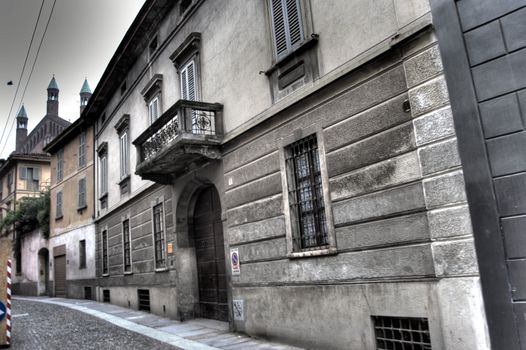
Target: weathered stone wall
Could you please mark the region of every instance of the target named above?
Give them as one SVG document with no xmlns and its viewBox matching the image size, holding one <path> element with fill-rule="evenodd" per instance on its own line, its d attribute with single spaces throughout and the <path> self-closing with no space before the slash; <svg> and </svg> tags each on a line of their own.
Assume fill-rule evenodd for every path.
<svg viewBox="0 0 526 350">
<path fill-rule="evenodd" d="M 164 199 L 164 222 L 166 234 L 166 244 L 175 242 L 172 197 L 172 186 L 155 186 L 150 188 L 100 220 L 97 224 L 96 241 L 96 265 L 99 288 L 97 294 L 97 300 L 102 301 L 102 290 L 106 289 L 110 290 L 111 302 L 123 306 L 137 307 L 137 289 L 145 288 L 150 290 L 150 299 L 152 311 L 170 317 L 176 317 L 176 304 L 168 301 L 175 297 L 176 270 L 174 266 L 175 254 L 167 254 L 167 269 L 160 271 L 156 271 L 154 261 L 154 253 L 151 203 L 157 199 Z M 125 274 L 123 267 L 123 243 L 122 222 L 125 217 L 129 217 L 131 232 L 131 248 L 132 274 Z M 108 229 L 108 250 L 109 272 L 107 276 L 102 276 L 102 233 L 104 229 Z M 167 294 L 168 287 L 171 287 L 174 295 L 167 299 L 156 297 L 156 293 Z"/>
<path fill-rule="evenodd" d="M 370 349 L 373 341 L 371 315 L 391 315 L 429 318 L 434 348 L 454 348 L 461 343 L 465 348 L 483 349 L 488 347 L 470 219 L 467 209 L 462 171 L 440 57 L 433 33 L 428 31 L 415 39 L 391 51 L 271 119 L 268 123 L 231 142 L 224 158 L 227 217 L 227 239 L 231 247 L 239 248 L 241 275 L 232 277 L 233 299 L 244 301 L 244 321 L 235 321 L 235 327 L 250 334 L 283 339 L 305 346 L 340 349 Z M 327 167 L 338 255 L 291 259 L 287 257 L 286 231 L 281 180 L 285 170 L 280 168 L 278 144 L 291 134 L 312 124 L 322 127 L 326 153 L 320 157 Z M 442 322 L 443 312 L 459 299 L 465 299 L 468 305 L 462 314 L 447 315 L 448 322 Z"/>
</svg>

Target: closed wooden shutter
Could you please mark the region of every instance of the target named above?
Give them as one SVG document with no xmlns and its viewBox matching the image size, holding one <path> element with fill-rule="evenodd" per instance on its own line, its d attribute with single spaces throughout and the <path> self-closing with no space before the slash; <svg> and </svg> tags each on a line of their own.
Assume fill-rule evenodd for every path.
<svg viewBox="0 0 526 350">
<path fill-rule="evenodd" d="M 40 178 L 40 168 L 33 168 L 33 178 L 31 179 L 35 180 L 39 180 Z"/>
<path fill-rule="evenodd" d="M 80 179 L 78 185 L 78 207 L 81 208 L 85 207 L 86 205 L 86 180 L 84 179 Z"/>
<path fill-rule="evenodd" d="M 20 167 L 20 174 L 19 176 L 20 180 L 24 180 L 27 179 L 27 167 Z"/>
<path fill-rule="evenodd" d="M 58 192 L 56 196 L 56 216 L 57 218 L 62 216 L 62 192 Z"/>
<path fill-rule="evenodd" d="M 277 59 L 284 56 L 297 46 L 303 40 L 303 33 L 301 21 L 301 14 L 299 0 L 271 0 L 271 15 L 273 36 Z"/>
<path fill-rule="evenodd" d="M 192 59 L 181 71 L 181 99 L 193 101 L 197 100 L 197 87 L 196 80 L 197 82 L 195 63 Z"/>
<path fill-rule="evenodd" d="M 66 297 L 66 255 L 61 256 L 56 256 L 54 259 L 54 267 L 55 296 L 58 297 Z"/>
</svg>

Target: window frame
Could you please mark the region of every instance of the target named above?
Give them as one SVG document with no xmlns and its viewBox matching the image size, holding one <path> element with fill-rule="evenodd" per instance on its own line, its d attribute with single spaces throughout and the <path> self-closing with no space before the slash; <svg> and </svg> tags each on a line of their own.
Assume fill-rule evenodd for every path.
<svg viewBox="0 0 526 350">
<path fill-rule="evenodd" d="M 99 186 L 100 198 L 108 193 L 108 157 L 107 153 L 104 153 L 99 155 Z"/>
<path fill-rule="evenodd" d="M 150 125 L 162 115 L 161 104 L 161 94 L 162 93 L 158 92 L 148 101 L 148 113 L 149 123 Z M 155 102 L 155 119 L 152 112 L 152 107 Z"/>
<path fill-rule="evenodd" d="M 25 181 L 25 191 L 38 192 L 40 191 L 40 180 L 41 168 L 33 166 L 27 167 L 29 166 L 21 166 L 20 168 L 19 179 Z M 31 173 L 31 176 L 27 175 Z"/>
<path fill-rule="evenodd" d="M 180 89 L 180 95 L 182 100 L 196 101 L 200 101 L 199 71 L 195 54 L 184 63 L 179 71 Z M 188 68 L 192 65 L 193 67 L 194 89 L 194 99 L 191 99 L 190 96 L 184 94 L 185 89 L 187 92 L 189 89 Z M 186 78 L 183 80 L 184 73 Z M 186 87 L 186 89 L 183 88 Z"/>
<path fill-rule="evenodd" d="M 130 214 L 122 217 L 121 220 L 122 237 L 123 259 L 123 274 L 133 274 L 133 262 L 132 258 L 131 239 L 131 231 Z M 126 241 L 125 239 L 127 235 L 128 240 L 129 266 L 129 270 L 127 270 L 126 257 Z M 125 229 L 125 223 L 127 223 L 128 230 L 126 235 Z"/>
<path fill-rule="evenodd" d="M 336 254 L 337 250 L 332 208 L 330 195 L 329 182 L 327 167 L 325 156 L 326 152 L 323 131 L 321 125 L 315 124 L 302 129 L 297 129 L 290 135 L 280 140 L 279 147 L 280 168 L 282 175 L 282 182 L 283 204 L 286 226 L 287 254 L 289 258 L 295 258 Z M 294 214 L 290 204 L 291 200 L 289 197 L 289 178 L 291 174 L 288 168 L 286 160 L 288 150 L 287 146 L 315 134 L 317 142 L 321 181 L 327 233 L 327 245 L 320 246 L 303 249 L 295 249 L 294 239 L 298 234 L 294 228 L 293 217 Z"/>
<path fill-rule="evenodd" d="M 152 233 L 152 243 L 153 253 L 154 267 L 156 272 L 159 272 L 168 270 L 166 234 L 166 218 L 165 205 L 164 197 L 160 197 L 151 202 L 151 211 Z M 163 242 L 160 250 L 163 254 L 164 262 L 164 266 L 159 266 L 158 263 L 157 251 L 156 242 L 155 219 L 155 208 L 161 207 L 161 217 L 160 215 L 161 222 L 160 224 L 161 228 L 162 242 Z"/>
</svg>

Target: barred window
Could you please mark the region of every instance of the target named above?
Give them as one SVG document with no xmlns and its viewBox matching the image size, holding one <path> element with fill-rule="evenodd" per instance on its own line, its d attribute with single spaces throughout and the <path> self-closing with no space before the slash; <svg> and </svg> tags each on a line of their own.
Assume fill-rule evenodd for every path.
<svg viewBox="0 0 526 350">
<path fill-rule="evenodd" d="M 108 235 L 107 230 L 103 230 L 102 233 L 102 273 L 103 275 L 107 275 L 109 274 L 108 261 Z"/>
<path fill-rule="evenodd" d="M 376 342 L 376 349 L 389 349 L 412 350 L 432 350 L 428 319 L 426 318 L 388 317 L 389 316 L 372 316 L 374 327 Z"/>
<path fill-rule="evenodd" d="M 153 207 L 153 230 L 154 238 L 155 260 L 155 266 L 157 269 L 166 267 L 165 245 L 164 234 L 163 209 L 162 203 L 161 203 Z"/>
<path fill-rule="evenodd" d="M 86 240 L 80 240 L 79 243 L 79 269 L 85 269 L 86 267 Z"/>
<path fill-rule="evenodd" d="M 124 268 L 124 272 L 131 272 L 131 253 L 130 236 L 130 232 L 129 219 L 125 219 L 122 224 L 123 244 L 123 248 Z"/>
<path fill-rule="evenodd" d="M 293 251 L 300 251 L 318 249 L 329 245 L 328 238 L 328 233 L 323 193 L 322 180 L 318 147 L 316 135 L 315 134 L 298 141 L 286 147 L 285 152 L 285 158 L 288 183 L 288 192 L 292 229 Z"/>
</svg>

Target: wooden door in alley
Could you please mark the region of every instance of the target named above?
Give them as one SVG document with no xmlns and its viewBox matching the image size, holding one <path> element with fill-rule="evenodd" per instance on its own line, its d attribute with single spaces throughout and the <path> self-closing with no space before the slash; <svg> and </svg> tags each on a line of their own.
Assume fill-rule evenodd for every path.
<svg viewBox="0 0 526 350">
<path fill-rule="evenodd" d="M 224 243 L 221 216 L 221 208 L 218 194 L 213 186 L 206 188 L 200 193 L 195 206 L 194 217 L 194 235 L 196 250 L 199 290 L 199 295 L 200 317 L 226 321 L 228 317 L 227 292 L 226 283 Z"/>
<path fill-rule="evenodd" d="M 54 272 L 55 294 L 56 297 L 66 297 L 66 258 L 65 254 L 60 256 L 54 256 Z"/>
</svg>

